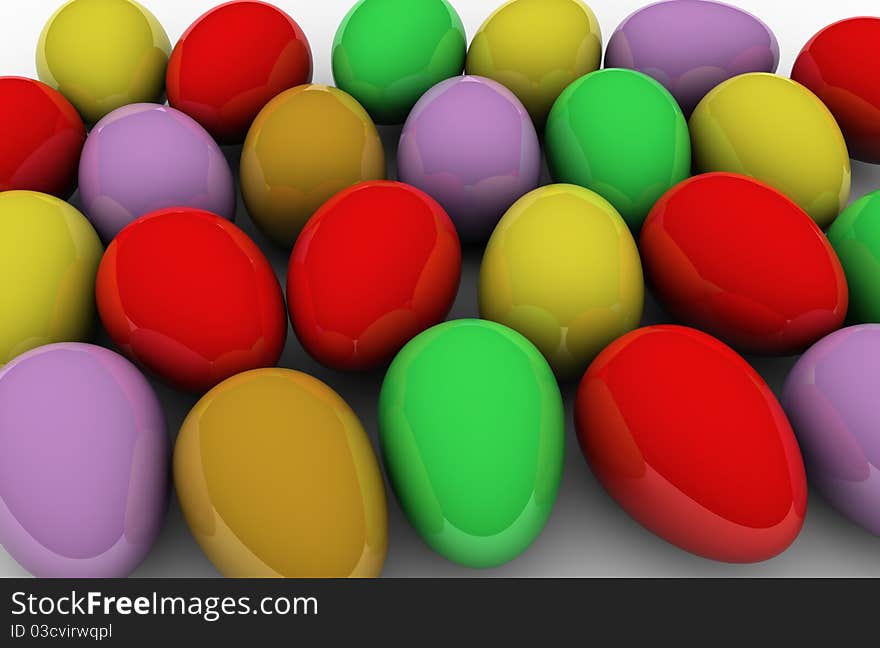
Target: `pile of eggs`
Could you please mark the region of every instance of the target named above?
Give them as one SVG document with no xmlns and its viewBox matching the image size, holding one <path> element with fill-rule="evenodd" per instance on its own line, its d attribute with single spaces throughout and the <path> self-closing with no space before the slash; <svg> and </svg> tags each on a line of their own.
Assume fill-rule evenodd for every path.
<svg viewBox="0 0 880 648">
<path fill-rule="evenodd" d="M 635 12 L 614 31 L 605 50 L 597 18 L 581 0 L 510 0 L 489 17 L 468 46 L 463 24 L 449 0 L 358 0 L 340 25 L 331 51 L 335 87 L 312 84 L 312 49 L 299 24 L 278 7 L 252 0 L 229 1 L 198 18 L 173 47 L 158 20 L 135 0 L 69 0 L 48 20 L 37 47 L 38 80 L 0 77 L 0 305 L 0 543 L 23 567 L 38 576 L 115 577 L 130 574 L 145 557 L 162 527 L 172 486 L 192 534 L 219 571 L 226 576 L 344 577 L 380 575 L 388 546 L 386 479 L 410 523 L 435 552 L 466 567 L 495 567 L 525 552 L 551 517 L 562 474 L 567 419 L 559 384 L 579 380 L 574 415 L 577 437 L 588 465 L 611 496 L 645 528 L 687 551 L 722 562 L 759 562 L 783 552 L 802 530 L 809 482 L 850 520 L 880 535 L 880 412 L 874 404 L 880 377 L 880 190 L 850 204 L 851 158 L 880 164 L 880 18 L 851 18 L 822 29 L 802 50 L 789 79 L 776 74 L 780 48 L 769 27 L 745 11 L 710 0 L 665 0 Z M 318 363 L 339 372 L 386 370 L 378 405 L 381 464 L 356 413 L 331 387 L 304 372 L 278 367 L 289 324 L 302 346 Z M 445 321 L 459 290 L 463 245 L 485 249 L 479 276 L 479 318 Z M 158 399 L 144 373 L 199 397 L 172 443 Z M 237 177 L 250 218 L 268 240 L 291 254 L 283 288 L 263 250 L 235 224 Z M 800 355 L 779 399 L 741 355 Z M 647 285 L 679 324 L 641 327 Z M 402 125 L 394 181 L 376 125 Z M 96 315 L 116 350 L 91 345 Z M 234 175 L 221 145 L 241 145 L 240 169 Z M 540 186 L 543 155 L 554 183 Z M 82 212 L 65 202 L 78 189 Z"/>
</svg>

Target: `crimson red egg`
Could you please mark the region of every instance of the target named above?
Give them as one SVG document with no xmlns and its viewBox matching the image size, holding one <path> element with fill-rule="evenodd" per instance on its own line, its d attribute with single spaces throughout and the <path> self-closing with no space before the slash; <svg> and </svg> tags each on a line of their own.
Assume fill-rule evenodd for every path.
<svg viewBox="0 0 880 648">
<path fill-rule="evenodd" d="M 390 360 L 405 343 L 422 331 L 442 321 L 448 313 L 456 296 L 461 270 L 461 253 L 459 240 L 451 220 L 439 204 L 420 190 L 400 182 L 377 181 L 358 184 L 334 196 L 313 215 L 296 241 L 290 260 L 287 283 L 287 296 L 292 324 L 305 349 L 323 365 L 344 370 L 362 370 L 376 367 Z"/>
<path fill-rule="evenodd" d="M 806 86 L 822 100 L 832 112 L 845 136 L 850 154 L 855 159 L 876 164 L 880 163 L 880 17 L 858 17 L 840 21 L 823 29 L 808 42 L 797 58 L 792 73 L 792 79 Z"/>
<path fill-rule="evenodd" d="M 594 473 L 612 497 L 640 524 L 676 546 L 707 558 L 730 562 L 755 562 L 771 558 L 786 549 L 800 532 L 806 511 L 807 487 L 799 446 L 780 405 L 760 375 L 729 347 L 703 332 L 680 326 L 651 326 L 631 332 L 610 345 L 597 357 L 583 378 L 576 397 L 575 418 L 580 445 Z"/>
<path fill-rule="evenodd" d="M 169 104 L 196 120 L 221 143 L 230 144 L 241 143 L 259 111 L 273 98 L 286 89 L 310 82 L 312 75 L 312 54 L 307 38 L 300 27 L 289 15 L 272 5 L 252 0 L 230 1 L 211 10 L 196 20 L 183 35 L 175 47 L 169 60 L 166 83 Z"/>
<path fill-rule="evenodd" d="M 86 133 L 83 121 L 76 110 L 62 94 L 37 80 L 18 77 L 0 77 L 0 191 L 28 190 L 51 194 L 64 199 L 70 196 L 75 188 L 80 154 L 84 144 Z"/>
<path fill-rule="evenodd" d="M 286 338 L 287 324 L 282 290 L 270 264 L 254 242 L 234 224 L 210 212 L 187 208 L 170 208 L 141 217 L 123 229 L 109 245 L 98 269 L 96 294 L 100 318 L 112 339 L 126 355 L 173 385 L 189 391 L 202 392 L 233 375 L 247 370 L 277 365 Z"/>
<path fill-rule="evenodd" d="M 646 273 L 660 302 L 680 321 L 715 335 L 742 352 L 766 354 L 792 354 L 800 351 L 843 325 L 848 303 L 847 283 L 839 259 L 822 231 L 802 209 L 778 191 L 749 177 L 717 172 L 694 177 L 675 186 L 656 203 L 642 229 L 639 245 Z"/>
</svg>

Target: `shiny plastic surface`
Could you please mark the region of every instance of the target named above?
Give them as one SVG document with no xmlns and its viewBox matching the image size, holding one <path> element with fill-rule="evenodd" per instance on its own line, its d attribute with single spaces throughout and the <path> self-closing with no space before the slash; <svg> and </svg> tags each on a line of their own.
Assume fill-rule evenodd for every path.
<svg viewBox="0 0 880 648">
<path fill-rule="evenodd" d="M 880 253 L 880 191 L 876 191 L 857 200 L 844 210 L 828 231 L 828 237 L 842 264 L 849 288 L 849 308 L 847 316 L 848 321 L 855 323 L 880 323 Z"/>
</svg>

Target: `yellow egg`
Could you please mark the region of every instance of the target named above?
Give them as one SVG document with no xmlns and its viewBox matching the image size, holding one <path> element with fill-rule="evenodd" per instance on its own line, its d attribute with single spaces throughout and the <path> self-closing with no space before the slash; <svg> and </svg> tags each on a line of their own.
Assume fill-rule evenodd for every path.
<svg viewBox="0 0 880 648">
<path fill-rule="evenodd" d="M 185 519 L 201 548 L 222 574 L 228 577 L 375 577 L 381 574 L 387 547 L 387 515 L 384 482 L 370 442 L 356 415 L 340 396 L 319 380 L 300 372 L 284 369 L 258 369 L 229 378 L 206 394 L 189 413 L 180 430 L 174 453 L 174 482 Z"/>
<path fill-rule="evenodd" d="M 580 376 L 593 358 L 611 342 L 639 325 L 644 303 L 644 281 L 637 247 L 627 225 L 611 204 L 594 192 L 574 185 L 558 184 L 540 188 L 519 199 L 503 217 L 489 241 L 481 267 L 479 290 L 480 310 L 482 317 L 511 327 L 530 339 L 542 352 L 560 377 Z"/>
<path fill-rule="evenodd" d="M 599 24 L 592 10 L 582 0 L 511 0 L 495 11 L 478 30 L 469 50 L 466 62 L 466 73 L 494 79 L 514 92 L 529 112 L 536 126 L 542 129 L 552 105 L 566 87 L 580 77 L 598 69 L 601 62 L 602 40 Z"/>
<path fill-rule="evenodd" d="M 751 176 L 768 184 L 787 195 L 809 214 L 820 227 L 828 227 L 847 204 L 851 185 L 850 161 L 844 137 L 832 114 L 814 94 L 795 81 L 768 73 L 751 73 L 732 78 L 715 88 L 699 103 L 690 120 L 694 167 L 699 172 L 725 171 Z"/>
<path fill-rule="evenodd" d="M 171 47 L 167 34 L 154 16 L 134 0 L 71 0 L 56 11 L 44 28 L 38 43 L 36 60 L 39 79 L 57 89 L 75 106 L 86 122 L 95 123 L 112 110 L 131 103 L 159 101 L 164 96 L 165 74 Z"/>
<path fill-rule="evenodd" d="M 25 351 L 50 343 L 84 341 L 91 337 L 95 316 L 95 279 L 103 248 L 94 228 L 79 211 L 60 199 L 41 193 L 26 191 L 0 192 L 0 313 L 0 364 L 4 364 Z"/>
</svg>

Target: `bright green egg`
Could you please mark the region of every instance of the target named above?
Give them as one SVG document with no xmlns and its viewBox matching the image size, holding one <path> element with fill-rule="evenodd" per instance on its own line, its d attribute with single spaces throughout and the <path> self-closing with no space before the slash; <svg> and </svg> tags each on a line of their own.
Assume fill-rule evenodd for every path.
<svg viewBox="0 0 880 648">
<path fill-rule="evenodd" d="M 567 87 L 555 103 L 550 113 L 545 133 L 546 152 L 552 175 L 557 182 L 581 185 L 601 195 L 618 210 L 632 230 L 637 233 L 655 202 L 668 190 L 689 176 L 691 167 L 691 147 L 687 123 L 677 102 L 665 88 L 653 79 L 636 71 L 624 69 L 605 69 L 585 75 Z"/>
<path fill-rule="evenodd" d="M 848 320 L 853 323 L 880 323 L 880 191 L 876 191 L 854 202 L 839 215 L 828 231 L 828 237 L 840 260 L 845 272 L 849 290 L 849 301 Z"/>
<path fill-rule="evenodd" d="M 450 560 L 469 567 L 491 567 L 505 563 L 522 553 L 540 534 L 553 508 L 560 482 L 564 449 L 564 415 L 561 395 L 551 369 L 538 349 L 514 330 L 493 322 L 466 319 L 449 322 L 430 328 L 407 344 L 390 366 L 382 388 L 379 407 L 380 436 L 384 459 L 393 489 L 409 521 L 432 548 Z"/>
</svg>

